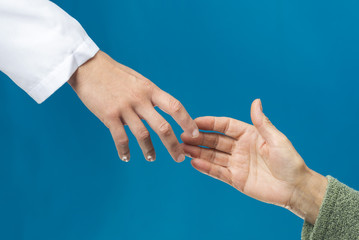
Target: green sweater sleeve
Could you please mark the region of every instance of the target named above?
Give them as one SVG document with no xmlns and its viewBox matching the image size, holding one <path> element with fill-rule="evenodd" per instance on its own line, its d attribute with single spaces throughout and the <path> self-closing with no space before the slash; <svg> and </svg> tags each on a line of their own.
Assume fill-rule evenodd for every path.
<svg viewBox="0 0 359 240">
<path fill-rule="evenodd" d="M 302 232 L 302 240 L 316 240 L 323 239 L 328 240 L 335 239 L 346 240 L 359 239 L 359 192 L 352 189 L 330 176 L 327 176 L 328 184 L 325 196 L 316 221 L 314 225 L 304 221 Z"/>
</svg>

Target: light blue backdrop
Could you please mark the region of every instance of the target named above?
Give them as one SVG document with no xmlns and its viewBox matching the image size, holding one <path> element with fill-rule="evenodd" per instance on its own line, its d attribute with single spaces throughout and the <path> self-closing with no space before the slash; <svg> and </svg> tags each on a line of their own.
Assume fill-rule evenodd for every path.
<svg viewBox="0 0 359 240">
<path fill-rule="evenodd" d="M 135 69 L 181 100 L 193 117 L 205 115 L 231 116 L 248 122 L 251 101 L 258 97 L 262 99 L 265 111 L 277 127 L 287 135 L 310 167 L 325 175 L 330 174 L 358 190 L 359 108 L 358 80 L 359 58 L 359 1 L 259 0 L 252 1 L 234 0 L 183 0 L 179 1 L 159 0 L 110 0 L 100 1 L 78 0 L 58 0 L 54 1 L 79 20 L 100 48 L 118 61 Z M 128 164 L 122 163 L 118 158 L 109 132 L 82 104 L 69 86 L 64 86 L 43 104 L 38 105 L 2 74 L 0 82 L 0 239 L 48 240 L 81 239 L 91 240 L 140 239 L 205 239 L 209 240 L 246 239 L 299 239 L 303 221 L 286 210 L 250 199 L 227 185 L 192 170 L 188 160 L 178 165 L 172 160 L 153 131 L 152 135 L 159 159 L 153 164 L 145 161 L 135 140 L 131 135 L 132 161 Z M 176 125 L 175 130 L 180 135 L 180 130 Z"/>
</svg>

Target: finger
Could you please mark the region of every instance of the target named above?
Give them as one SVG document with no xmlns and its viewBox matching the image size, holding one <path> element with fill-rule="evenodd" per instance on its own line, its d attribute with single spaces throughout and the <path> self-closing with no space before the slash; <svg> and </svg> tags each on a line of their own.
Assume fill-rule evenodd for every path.
<svg viewBox="0 0 359 240">
<path fill-rule="evenodd" d="M 143 123 L 135 112 L 128 112 L 123 117 L 124 121 L 125 121 L 136 138 L 146 160 L 151 162 L 155 161 L 156 157 L 154 148 L 151 139 L 149 131 L 147 129 Z"/>
<path fill-rule="evenodd" d="M 199 137 L 195 138 L 188 136 L 188 134 L 184 133 L 181 136 L 182 141 L 187 144 L 190 145 L 196 145 L 203 146 L 218 150 L 227 153 L 231 153 L 235 144 L 235 140 L 234 139 L 224 135 L 218 133 L 214 133 L 200 132 Z"/>
<path fill-rule="evenodd" d="M 212 163 L 202 159 L 197 158 L 193 158 L 191 162 L 192 166 L 197 170 L 203 173 L 212 177 L 220 180 L 229 184 L 233 183 L 232 182 L 231 179 L 231 175 L 230 171 L 226 168 L 222 166 Z"/>
<path fill-rule="evenodd" d="M 197 137 L 199 133 L 198 127 L 197 126 L 195 122 L 190 116 L 186 110 L 181 103 L 181 102 L 176 99 L 169 94 L 165 92 L 160 89 L 156 89 L 154 92 L 152 99 L 153 103 L 159 107 L 162 110 L 173 117 L 176 122 L 180 125 L 183 130 L 193 137 Z"/>
<path fill-rule="evenodd" d="M 174 160 L 178 162 L 182 162 L 185 158 L 185 156 L 182 147 L 179 143 L 169 123 L 151 106 L 144 106 L 138 110 L 140 115 L 143 117 L 150 126 L 158 135 L 170 154 Z"/>
<path fill-rule="evenodd" d="M 261 100 L 259 99 L 255 99 L 257 100 L 254 100 L 251 106 L 251 118 L 254 126 L 255 126 L 259 133 L 265 140 L 271 144 L 271 143 L 275 143 L 275 141 L 277 141 L 279 136 L 281 137 L 283 134 L 279 131 L 276 128 L 266 116 L 264 115 L 262 107 Z"/>
<path fill-rule="evenodd" d="M 226 117 L 217 117 L 208 116 L 204 117 L 200 117 L 195 119 L 195 121 L 199 129 L 204 130 L 221 132 L 222 133 L 233 138 L 239 138 L 245 131 L 245 130 L 248 126 L 248 124 L 235 119 L 230 118 Z"/>
<path fill-rule="evenodd" d="M 222 152 L 211 149 L 201 148 L 201 147 L 184 144 L 183 145 L 184 152 L 192 158 L 199 158 L 221 166 L 228 167 L 229 163 L 229 159 L 230 155 Z"/>
<path fill-rule="evenodd" d="M 130 160 L 130 152 L 128 144 L 129 142 L 128 138 L 123 125 L 119 118 L 110 123 L 109 128 L 116 147 L 120 158 L 122 161 L 127 162 Z"/>
</svg>

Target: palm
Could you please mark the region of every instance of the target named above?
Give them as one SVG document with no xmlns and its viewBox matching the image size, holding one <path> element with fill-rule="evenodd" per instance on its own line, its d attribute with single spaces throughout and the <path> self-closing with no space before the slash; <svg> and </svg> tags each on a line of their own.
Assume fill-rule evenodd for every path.
<svg viewBox="0 0 359 240">
<path fill-rule="evenodd" d="M 213 177 L 221 180 L 231 185 L 240 191 L 249 196 L 265 202 L 271 203 L 282 206 L 287 206 L 297 181 L 298 177 L 305 166 L 304 162 L 286 137 L 273 127 L 276 132 L 273 139 L 268 140 L 255 126 L 230 118 L 203 117 L 195 120 L 200 129 L 220 132 L 225 134 L 202 132 L 199 137 L 194 139 L 184 134 L 182 138 L 184 142 L 184 150 L 193 157 L 192 165 L 198 170 Z M 199 147 L 204 146 L 209 148 Z"/>
<path fill-rule="evenodd" d="M 283 153 L 289 157 L 291 151 L 287 149 L 280 149 L 269 146 L 269 145 L 258 132 L 254 126 L 245 124 L 247 125 L 244 131 L 236 141 L 229 159 L 229 164 L 228 169 L 231 174 L 231 185 L 247 195 L 259 200 L 283 206 L 287 205 L 293 190 L 289 181 L 284 173 L 288 170 L 292 172 L 295 167 L 288 163 L 287 159 L 283 159 Z"/>
</svg>

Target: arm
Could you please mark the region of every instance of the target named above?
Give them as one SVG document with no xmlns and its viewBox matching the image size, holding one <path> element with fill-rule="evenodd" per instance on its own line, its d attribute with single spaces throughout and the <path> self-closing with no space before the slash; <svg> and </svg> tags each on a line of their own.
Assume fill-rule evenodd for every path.
<svg viewBox="0 0 359 240">
<path fill-rule="evenodd" d="M 60 8 L 52 2 L 45 0 L 0 0 L 0 70 L 9 76 L 12 80 L 32 97 L 36 102 L 41 103 L 65 83 L 68 81 L 77 68 L 95 55 L 99 50 L 95 43 L 90 39 L 79 23 Z"/>
<path fill-rule="evenodd" d="M 185 132 L 182 136 L 185 152 L 192 157 L 192 165 L 199 171 L 229 184 L 245 194 L 261 201 L 277 205 L 286 208 L 305 220 L 305 226 L 303 230 L 303 235 L 305 239 L 348 239 L 353 239 L 359 235 L 359 196 L 357 192 L 347 187 L 340 186 L 340 194 L 333 190 L 333 180 L 329 179 L 329 186 L 326 178 L 307 167 L 305 163 L 286 136 L 276 129 L 267 117 L 263 114 L 260 100 L 255 100 L 252 105 L 251 112 L 252 125 L 233 119 L 222 117 L 203 117 L 195 119 L 198 127 L 203 130 L 216 131 L 224 134 L 201 132 L 199 138 L 190 138 Z M 204 148 L 199 146 L 209 147 Z"/>
<path fill-rule="evenodd" d="M 128 145 L 128 139 L 123 125 L 128 125 L 138 142 L 147 161 L 154 161 L 156 157 L 149 132 L 140 119 L 144 119 L 149 125 L 158 135 L 175 161 L 182 162 L 185 158 L 184 152 L 175 135 L 169 123 L 153 108 L 157 106 L 165 112 L 171 115 L 182 128 L 189 136 L 198 136 L 199 132 L 196 124 L 179 101 L 159 88 L 149 80 L 133 70 L 115 61 L 100 50 L 93 58 L 79 68 L 69 82 L 82 101 L 109 129 L 111 133 L 118 151 L 119 157 L 127 163 L 130 159 L 130 153 Z"/>
<path fill-rule="evenodd" d="M 288 209 L 307 221 L 314 224 L 326 189 L 327 181 L 325 177 L 309 169 L 301 157 L 296 151 L 288 139 L 279 131 L 275 127 L 263 113 L 260 100 L 255 100 L 252 105 L 251 116 L 254 126 L 234 119 L 213 117 L 203 117 L 196 119 L 197 126 L 203 130 L 217 131 L 226 134 L 208 133 L 201 133 L 198 138 L 189 138 L 185 133 L 181 136 L 185 144 L 184 148 L 186 153 L 193 157 L 192 163 L 193 167 L 202 172 L 228 183 L 247 195 L 261 201 L 277 205 Z M 205 149 L 195 145 L 209 146 L 212 149 Z"/>
<path fill-rule="evenodd" d="M 145 119 L 159 136 L 173 158 L 178 162 L 184 161 L 185 155 L 169 123 L 154 109 L 155 105 L 170 114 L 187 133 L 195 136 L 199 134 L 197 126 L 180 102 L 156 86 L 149 80 L 132 70 L 118 63 L 99 50 L 95 43 L 91 40 L 78 22 L 53 3 L 46 0 L 0 0 L 0 30 L 3 37 L 0 38 L 0 70 L 6 74 L 35 100 L 40 104 L 59 88 L 68 81 L 83 102 L 110 130 L 120 157 L 123 161 L 128 162 L 130 158 L 127 136 L 123 126 L 127 124 L 137 139 L 147 161 L 154 161 L 156 157 L 153 145 L 148 131 L 140 119 Z"/>
<path fill-rule="evenodd" d="M 328 176 L 328 186 L 321 206 L 315 224 L 312 224 L 306 221 L 303 226 L 302 235 L 302 240 L 329 239 L 358 239 L 359 233 L 359 192 L 349 187 L 330 176 Z"/>
</svg>

